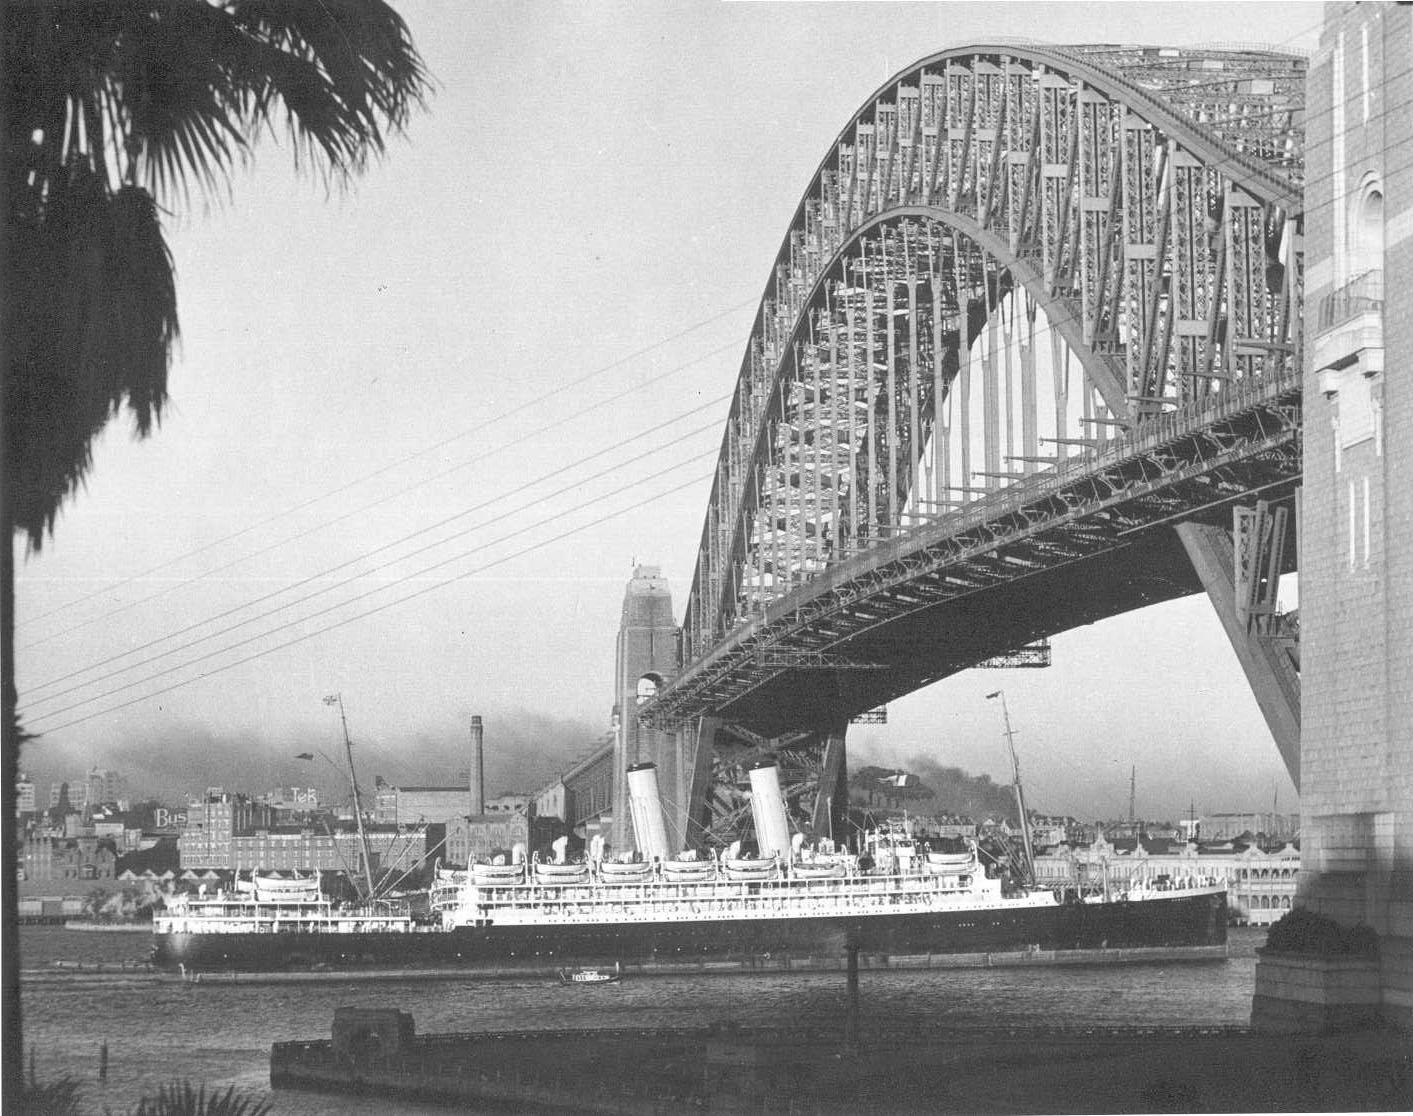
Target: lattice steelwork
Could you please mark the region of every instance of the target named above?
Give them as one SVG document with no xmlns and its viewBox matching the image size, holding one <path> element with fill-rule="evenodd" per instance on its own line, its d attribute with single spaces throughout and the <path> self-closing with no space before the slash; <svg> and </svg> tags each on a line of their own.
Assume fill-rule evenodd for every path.
<svg viewBox="0 0 1413 1116">
<path fill-rule="evenodd" d="M 1303 60 L 1257 51 L 998 45 L 946 51 L 918 62 L 881 88 L 835 141 L 796 210 L 754 323 L 725 434 L 683 627 L 687 667 L 860 554 L 878 553 L 1006 487 L 1091 454 L 1097 463 L 1117 435 L 1136 436 L 1159 416 L 1197 430 L 1237 387 L 1246 399 L 1274 399 L 1296 379 L 1300 341 Z"/>
</svg>

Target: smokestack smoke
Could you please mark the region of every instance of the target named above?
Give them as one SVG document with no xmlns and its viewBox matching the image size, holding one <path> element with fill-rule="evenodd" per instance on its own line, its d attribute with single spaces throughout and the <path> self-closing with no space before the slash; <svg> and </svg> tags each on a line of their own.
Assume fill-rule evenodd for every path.
<svg viewBox="0 0 1413 1116">
<path fill-rule="evenodd" d="M 484 782 L 483 724 L 481 715 L 473 715 L 471 719 L 470 795 L 470 812 L 474 815 L 485 814 Z"/>
</svg>

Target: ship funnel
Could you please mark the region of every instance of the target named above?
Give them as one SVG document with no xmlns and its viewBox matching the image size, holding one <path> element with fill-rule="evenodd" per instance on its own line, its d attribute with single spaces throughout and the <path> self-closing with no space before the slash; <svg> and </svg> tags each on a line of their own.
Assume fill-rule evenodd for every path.
<svg viewBox="0 0 1413 1116">
<path fill-rule="evenodd" d="M 484 789 L 483 741 L 483 723 L 480 715 L 473 715 L 471 719 L 471 747 L 469 789 L 470 795 L 470 814 L 475 815 L 485 814 Z"/>
<path fill-rule="evenodd" d="M 785 801 L 780 789 L 777 765 L 772 759 L 753 766 L 749 773 L 752 795 L 751 802 L 759 855 L 766 858 L 777 854 L 784 858 L 789 857 L 790 838 Z"/>
<path fill-rule="evenodd" d="M 648 862 L 654 858 L 669 859 L 669 851 L 663 813 L 660 803 L 655 764 L 643 763 L 628 767 L 627 780 L 634 838 L 639 851 Z"/>
</svg>

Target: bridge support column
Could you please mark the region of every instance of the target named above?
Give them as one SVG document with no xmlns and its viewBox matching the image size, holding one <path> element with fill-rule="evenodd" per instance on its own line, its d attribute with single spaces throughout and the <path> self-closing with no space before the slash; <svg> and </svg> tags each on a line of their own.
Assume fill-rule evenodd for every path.
<svg viewBox="0 0 1413 1116">
<path fill-rule="evenodd" d="M 1221 621 L 1297 790 L 1300 786 L 1300 678 L 1285 651 L 1258 637 L 1238 616 L 1234 567 L 1234 546 L 1230 533 L 1219 527 L 1194 523 L 1181 523 L 1176 531 Z"/>
<path fill-rule="evenodd" d="M 840 721 L 820 731 L 821 755 L 820 772 L 811 821 L 816 838 L 827 836 L 839 842 L 848 840 L 848 780 L 846 750 L 847 721 Z"/>
</svg>

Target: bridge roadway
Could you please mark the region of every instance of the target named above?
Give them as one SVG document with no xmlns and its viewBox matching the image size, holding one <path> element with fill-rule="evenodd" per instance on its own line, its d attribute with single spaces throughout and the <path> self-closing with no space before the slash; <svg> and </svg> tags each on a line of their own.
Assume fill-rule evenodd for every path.
<svg viewBox="0 0 1413 1116">
<path fill-rule="evenodd" d="M 1292 371 L 1279 378 L 1241 385 L 1110 438 L 1101 450 L 1013 484 L 915 529 L 905 530 L 830 568 L 735 629 L 706 657 L 693 664 L 656 700 L 639 710 L 639 721 L 665 730 L 708 714 L 744 726 L 765 737 L 842 720 L 1037 639 L 1155 603 L 1199 592 L 1204 587 L 1170 529 L 1182 520 L 1230 526 L 1232 504 L 1255 497 L 1276 500 L 1290 495 L 1300 481 L 1300 374 Z"/>
</svg>

